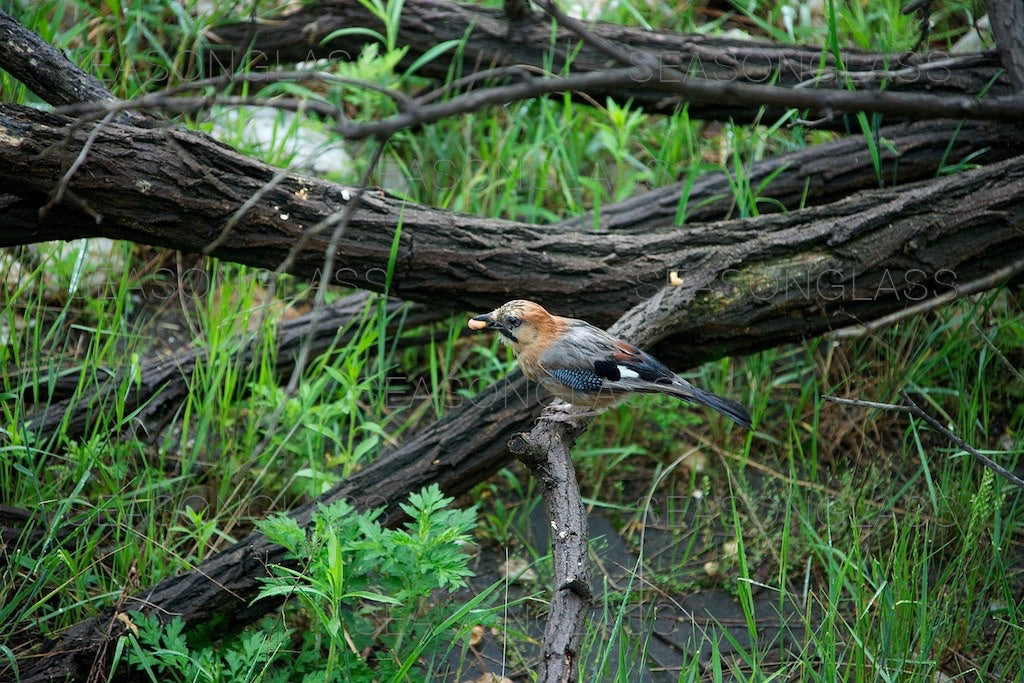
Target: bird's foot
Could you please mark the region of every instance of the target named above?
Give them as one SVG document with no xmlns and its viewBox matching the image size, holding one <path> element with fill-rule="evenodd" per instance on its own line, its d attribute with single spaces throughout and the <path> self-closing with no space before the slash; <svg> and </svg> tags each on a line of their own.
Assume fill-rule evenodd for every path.
<svg viewBox="0 0 1024 683">
<path fill-rule="evenodd" d="M 551 422 L 559 422 L 574 425 L 578 424 L 582 418 L 590 417 L 598 414 L 598 412 L 591 410 L 578 412 L 575 405 L 556 399 L 546 406 L 542 412 L 540 418 L 541 420 Z"/>
</svg>

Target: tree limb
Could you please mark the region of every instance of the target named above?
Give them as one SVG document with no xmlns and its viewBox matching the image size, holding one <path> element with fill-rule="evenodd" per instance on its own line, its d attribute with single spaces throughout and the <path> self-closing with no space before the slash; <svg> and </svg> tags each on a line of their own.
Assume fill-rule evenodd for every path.
<svg viewBox="0 0 1024 683">
<path fill-rule="evenodd" d="M 986 0 L 985 4 L 987 9 L 993 35 L 995 39 L 1001 62 L 1016 93 L 1024 93 L 1024 3 L 1019 0 Z"/>
<path fill-rule="evenodd" d="M 584 424 L 580 422 L 577 429 L 553 425 L 542 418 L 529 433 L 519 434 L 510 441 L 509 449 L 528 469 L 539 482 L 550 526 L 554 572 L 552 592 L 545 629 L 537 682 L 554 682 L 576 680 L 585 622 L 593 601 L 589 564 L 589 541 L 588 522 L 570 452 Z"/>
<path fill-rule="evenodd" d="M 35 33 L 23 27 L 7 13 L 0 8 L 0 67 L 22 82 L 34 93 L 45 101 L 56 106 L 87 102 L 94 103 L 108 103 L 117 101 L 99 80 L 85 72 L 65 58 L 58 50 Z M 118 118 L 121 122 L 139 124 L 144 118 L 134 111 L 125 111 Z"/>
<path fill-rule="evenodd" d="M 994 54 L 952 56 L 942 53 L 879 54 L 853 50 L 841 52 L 843 71 L 838 70 L 833 53 L 815 46 L 784 46 L 763 42 L 640 29 L 599 22 L 587 25 L 594 34 L 629 49 L 657 56 L 667 66 L 704 79 L 742 84 L 772 83 L 786 88 L 835 87 L 840 82 L 865 90 L 877 90 L 883 84 L 891 92 L 973 95 L 983 92 L 995 96 L 1011 94 L 1009 80 L 998 77 L 998 57 Z M 501 10 L 437 0 L 406 0 L 398 33 L 399 44 L 410 48 L 403 61 L 405 67 L 439 43 L 469 37 L 460 52 L 447 51 L 419 69 L 418 74 L 444 82 L 453 68 L 457 74 L 473 72 L 483 67 L 522 65 L 561 73 L 570 59 L 573 73 L 586 73 L 606 69 L 609 59 L 597 49 L 582 44 L 568 30 L 557 26 L 553 45 L 551 23 L 545 16 L 526 15 L 509 22 Z M 357 0 L 327 0 L 267 19 L 218 25 L 207 30 L 208 71 L 233 70 L 247 62 L 257 69 L 316 59 L 355 59 L 371 38 L 359 35 L 342 35 L 325 42 L 327 36 L 341 28 L 359 26 L 383 31 L 380 21 Z M 643 84 L 628 88 L 608 82 L 588 94 L 599 102 L 608 97 L 656 112 L 672 112 L 681 105 L 680 98 Z M 762 114 L 758 108 L 710 100 L 691 103 L 689 113 L 695 118 L 742 122 L 778 118 L 785 111 L 772 105 Z M 821 124 L 844 129 L 849 125 L 840 117 L 828 117 Z"/>
<path fill-rule="evenodd" d="M 558 311 L 608 325 L 630 306 L 655 293 L 674 271 L 688 281 L 714 263 L 727 278 L 708 278 L 706 296 L 699 302 L 707 314 L 704 327 L 658 351 L 664 360 L 686 365 L 723 352 L 736 353 L 841 327 L 904 307 L 912 296 L 937 293 L 1006 265 L 1024 244 L 1024 158 L 1013 159 L 915 186 L 862 192 L 822 207 L 719 224 L 698 224 L 654 235 L 564 231 L 525 223 L 461 215 L 404 202 L 380 192 L 368 192 L 338 248 L 338 270 L 328 275 L 335 283 L 382 291 L 394 230 L 400 219 L 403 225 L 390 292 L 410 301 L 447 302 L 455 309 L 486 310 L 518 296 L 529 296 Z M 8 196 L 0 205 L 7 229 L 0 237 L 0 247 L 45 240 L 100 236 L 199 252 L 221 236 L 222 223 L 278 172 L 194 133 L 179 130 L 155 131 L 111 124 L 103 128 L 88 159 L 68 186 L 74 196 L 40 219 L 38 212 L 90 131 L 67 129 L 70 121 L 37 111 L 8 106 L 0 109 L 6 144 L 0 146 L 0 182 Z M 277 268 L 312 225 L 335 213 L 352 196 L 346 187 L 290 174 L 242 217 L 212 256 L 270 269 Z M 319 281 L 326 237 L 308 239 L 289 272 Z M 722 297 L 741 297 L 759 314 L 754 320 L 722 318 L 717 307 Z M 191 156 L 188 164 L 167 144 L 166 135 Z M 100 226 L 94 218 L 95 207 L 104 207 Z M 819 306 L 825 315 L 808 315 Z"/>
</svg>

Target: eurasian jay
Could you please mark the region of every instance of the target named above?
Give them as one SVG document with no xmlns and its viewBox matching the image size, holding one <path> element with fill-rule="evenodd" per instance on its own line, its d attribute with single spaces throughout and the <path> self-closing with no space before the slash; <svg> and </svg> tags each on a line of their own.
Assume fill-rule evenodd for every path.
<svg viewBox="0 0 1024 683">
<path fill-rule="evenodd" d="M 471 318 L 469 328 L 476 330 L 495 330 L 516 354 L 519 365 L 526 377 L 541 384 L 556 397 L 574 405 L 596 409 L 608 407 L 630 393 L 664 393 L 687 402 L 706 405 L 749 429 L 752 417 L 746 407 L 732 400 L 701 390 L 678 376 L 651 355 L 582 320 L 553 315 L 536 303 L 525 300 L 512 300 L 487 314 Z"/>
</svg>

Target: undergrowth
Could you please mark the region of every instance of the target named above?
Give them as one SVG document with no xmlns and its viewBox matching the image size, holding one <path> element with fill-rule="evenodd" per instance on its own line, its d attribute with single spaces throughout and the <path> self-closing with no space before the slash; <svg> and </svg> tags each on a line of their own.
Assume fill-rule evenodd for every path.
<svg viewBox="0 0 1024 683">
<path fill-rule="evenodd" d="M 295 392 L 286 391 L 275 340 L 280 322 L 307 310 L 315 291 L 305 283 L 214 260 L 93 240 L 62 246 L 44 245 L 1 255 L 7 291 L 0 314 L 0 503 L 22 531 L 0 548 L 0 671 L 63 630 L 144 587 L 195 566 L 258 528 L 282 546 L 260 595 L 285 602 L 259 624 L 239 632 L 217 622 L 190 630 L 172 616 L 126 611 L 125 633 L 111 653 L 119 674 L 155 680 L 434 680 L 467 664 L 528 680 L 550 574 L 536 485 L 517 468 L 507 468 L 453 504 L 435 489 L 416 493 L 403 507 L 411 522 L 385 529 L 380 509 L 357 511 L 342 502 L 320 508 L 308 535 L 282 514 L 315 498 L 508 372 L 514 364 L 498 341 L 463 336 L 465 316 L 416 327 L 375 297 L 303 371 Z M 598 417 L 573 455 L 589 510 L 606 528 L 594 538 L 598 596 L 581 655 L 583 680 L 1008 680 L 1024 669 L 1020 495 L 920 423 L 901 414 L 829 404 L 828 395 L 890 402 L 906 390 L 967 441 L 1012 469 L 1022 449 L 1024 332 L 1019 289 L 972 297 L 857 340 L 819 339 L 705 365 L 687 376 L 697 384 L 751 406 L 756 430 L 748 435 L 715 414 L 688 409 L 665 397 L 635 399 Z M 590 106 L 554 95 L 446 120 L 392 137 L 373 181 L 415 201 L 480 215 L 546 223 L 604 207 L 642 191 L 723 169 L 730 175 L 735 217 L 760 215 L 769 205 L 746 170 L 760 158 L 829 140 L 834 134 L 806 131 L 796 116 L 750 128 L 691 120 L 686 108 L 659 117 L 610 99 Z M 46 0 L 14 7 L 18 17 L 123 98 L 195 78 L 203 28 L 249 12 L 230 2 Z M 779 41 L 903 51 L 916 44 L 919 26 L 895 4 L 835 1 L 823 9 L 756 3 L 713 15 L 698 5 L 623 2 L 603 9 L 603 18 L 619 23 L 712 33 L 738 30 Z M 336 140 L 327 122 L 271 111 L 267 136 L 252 140 L 254 114 L 216 111 L 182 120 L 262 159 L 353 183 L 368 163 L 368 150 Z M 411 90 L 422 85 L 395 38 L 393 13 L 401 4 L 368 1 L 386 21 L 377 43 L 352 63 L 326 66 L 344 75 Z M 190 346 L 200 352 L 180 400 L 128 410 L 124 398 L 140 387 L 142 360 Z M 345 100 L 358 118 L 393 112 L 394 103 L 372 92 L 332 85 L 320 90 L 289 83 L 260 92 Z M 979 3 L 948 3 L 934 13 L 930 48 L 947 49 L 980 15 Z M 72 437 L 68 418 L 50 432 L 33 428 L 42 410 L 81 400 L 90 402 L 88 428 Z M 895 180 L 878 162 L 877 119 L 857 119 L 883 185 Z M 41 103 L 4 72 L 0 89 L 7 102 Z M 320 171 L 328 148 L 349 160 Z M 685 192 L 675 222 L 687 220 Z M 971 163 L 950 160 L 949 173 Z"/>
</svg>

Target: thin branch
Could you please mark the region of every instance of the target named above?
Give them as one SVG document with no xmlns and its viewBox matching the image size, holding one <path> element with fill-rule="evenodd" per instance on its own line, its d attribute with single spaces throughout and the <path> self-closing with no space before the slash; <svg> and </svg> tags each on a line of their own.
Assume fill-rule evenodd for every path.
<svg viewBox="0 0 1024 683">
<path fill-rule="evenodd" d="M 132 100 L 98 103 L 82 103 L 54 108 L 54 113 L 78 117 L 80 122 L 87 122 L 112 112 L 121 112 L 130 110 L 145 111 L 158 111 L 177 114 L 190 114 L 209 109 L 215 106 L 250 106 L 269 107 L 285 111 L 298 112 L 308 111 L 339 120 L 343 118 L 343 113 L 339 106 L 318 100 L 298 97 L 276 97 L 221 95 L 212 94 L 186 97 L 168 96 L 162 91 L 138 97 Z"/>
<path fill-rule="evenodd" d="M 51 209 L 62 202 L 69 188 L 70 182 L 74 175 L 85 161 L 91 149 L 104 126 L 108 125 L 115 117 L 115 112 L 110 112 L 96 124 L 90 132 L 79 153 L 75 159 L 52 192 L 48 202 L 39 209 L 40 220 L 44 220 Z"/>
<path fill-rule="evenodd" d="M 1024 481 L 1005 468 L 995 462 L 962 439 L 951 431 L 932 416 L 919 407 L 906 392 L 901 392 L 901 397 L 904 403 L 909 407 L 912 414 L 926 422 L 930 426 L 958 447 L 969 454 L 978 462 L 984 466 L 989 468 L 1019 488 L 1024 489 Z"/>
<path fill-rule="evenodd" d="M 1022 383 L 1024 383 L 1024 374 L 1018 368 L 1014 366 L 1004 354 L 975 322 L 971 320 L 971 326 L 978 334 L 986 345 L 993 353 L 1016 378 Z"/>
<path fill-rule="evenodd" d="M 876 409 L 890 412 L 911 413 L 910 407 L 894 404 L 869 401 L 858 399 L 845 398 L 828 395 L 823 397 L 823 399 L 830 402 L 843 405 L 849 405 L 855 407 Z"/>
<path fill-rule="evenodd" d="M 319 320 L 318 311 L 323 310 L 327 288 L 331 283 L 331 279 L 328 275 L 333 269 L 339 243 L 352 219 L 379 161 L 382 157 L 386 142 L 383 138 L 378 143 L 356 190 L 355 196 L 338 212 L 321 222 L 324 227 L 333 222 L 337 224 L 324 253 L 323 266 L 324 275 L 318 284 L 313 307 L 314 314 L 309 323 L 311 330 Z M 308 362 L 311 347 L 311 343 L 304 343 L 300 350 L 299 356 L 286 390 L 288 394 L 293 394 Z M 296 248 L 289 252 L 288 257 L 274 273 L 286 273 L 285 263 L 300 253 L 301 249 Z"/>
<path fill-rule="evenodd" d="M 229 217 L 219 235 L 203 249 L 203 255 L 209 255 L 226 241 L 235 227 L 245 214 L 259 203 L 267 193 L 271 191 L 291 174 L 287 169 L 281 169 L 276 172 L 272 178 L 265 183 L 255 192 Z"/>
<path fill-rule="evenodd" d="M 316 100 L 209 95 L 183 98 L 169 96 L 163 91 L 142 96 L 131 101 L 87 103 L 57 108 L 57 114 L 98 117 L 111 111 L 152 110 L 183 113 L 198 111 L 216 105 L 238 106 L 243 105 L 269 106 L 292 111 L 304 108 L 339 120 L 337 131 L 349 140 L 388 136 L 398 131 L 485 108 L 557 93 L 600 93 L 612 88 L 643 87 L 678 96 L 687 101 L 750 107 L 767 106 L 808 110 L 813 115 L 829 117 L 836 113 L 871 112 L 899 115 L 914 119 L 938 118 L 996 120 L 1017 123 L 1024 119 L 1024 95 L 981 99 L 970 97 L 872 91 L 814 90 L 718 81 L 688 77 L 673 69 L 648 64 L 645 58 L 645 65 L 538 79 L 473 91 L 440 102 L 410 105 L 406 110 L 382 119 L 360 123 L 346 121 L 339 106 Z M 351 82 L 353 86 L 361 84 L 379 91 L 379 85 Z"/>
<path fill-rule="evenodd" d="M 904 405 L 890 404 L 828 396 L 822 397 L 828 401 L 839 404 L 878 409 L 887 411 L 909 413 L 922 420 L 956 446 L 969 454 L 981 465 L 988 468 L 1019 488 L 1024 489 L 1024 481 L 1020 478 L 979 451 L 955 434 L 931 415 L 925 411 L 905 392 L 901 392 L 900 396 Z"/>
</svg>

